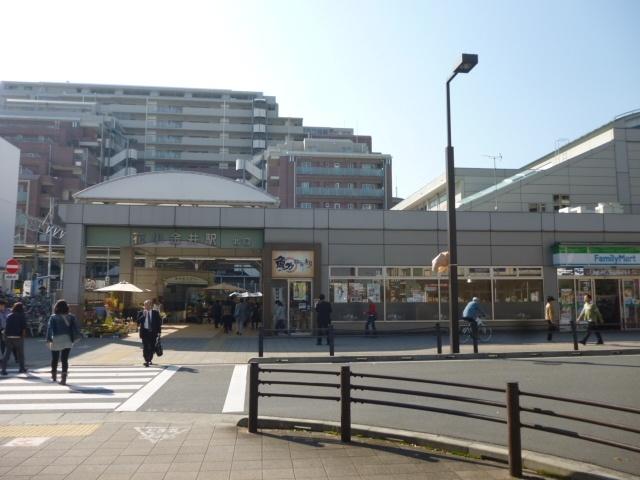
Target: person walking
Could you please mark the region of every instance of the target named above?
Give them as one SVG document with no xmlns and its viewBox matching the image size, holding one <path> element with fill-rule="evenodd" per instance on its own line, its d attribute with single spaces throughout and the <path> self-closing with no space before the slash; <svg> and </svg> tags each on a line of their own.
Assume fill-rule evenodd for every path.
<svg viewBox="0 0 640 480">
<path fill-rule="evenodd" d="M 547 341 L 552 341 L 553 332 L 556 328 L 555 323 L 555 309 L 554 304 L 555 298 L 549 295 L 546 300 L 545 311 L 545 319 L 547 322 L 548 326 Z"/>
<path fill-rule="evenodd" d="M 284 306 L 280 300 L 276 300 L 274 309 L 273 314 L 273 322 L 275 330 L 276 336 L 281 332 L 286 333 L 286 314 Z"/>
<path fill-rule="evenodd" d="M 471 301 L 467 304 L 463 312 L 463 320 L 467 321 L 472 327 L 474 332 L 478 330 L 475 328 L 473 328 L 474 324 L 477 327 L 478 326 L 477 319 L 481 317 L 487 317 L 486 313 L 481 309 L 479 298 L 474 296 Z"/>
<path fill-rule="evenodd" d="M 332 309 L 331 304 L 325 300 L 325 295 L 320 293 L 319 297 L 319 301 L 316 306 L 315 309 L 317 313 L 317 327 L 318 331 L 317 335 L 317 345 L 322 345 L 322 336 L 326 336 L 326 344 L 329 345 L 328 329 L 330 325 L 331 321 L 331 317 Z"/>
<path fill-rule="evenodd" d="M 211 312 L 215 328 L 217 328 L 221 325 L 222 321 L 222 308 L 219 300 L 216 299 L 213 303 L 213 304 L 211 308 Z"/>
<path fill-rule="evenodd" d="M 236 334 L 241 336 L 247 322 L 249 319 L 249 309 L 248 305 L 243 298 L 240 298 L 238 303 L 235 305 L 234 316 L 236 323 Z"/>
<path fill-rule="evenodd" d="M 371 298 L 368 298 L 368 308 L 366 314 L 365 336 L 369 334 L 369 330 L 370 326 L 374 335 L 376 334 L 376 327 L 375 323 L 377 318 L 377 310 L 376 305 Z"/>
<path fill-rule="evenodd" d="M 143 348 L 144 366 L 147 367 L 151 364 L 155 350 L 156 343 L 161 333 L 161 318 L 159 312 L 156 310 L 152 309 L 152 301 L 148 299 L 144 301 L 143 310 L 139 312 L 137 320 L 139 327 L 139 334 L 143 344 Z"/>
<path fill-rule="evenodd" d="M 62 366 L 60 385 L 66 385 L 68 373 L 68 360 L 71 349 L 75 340 L 81 337 L 76 318 L 70 313 L 67 301 L 60 299 L 54 306 L 53 312 L 48 321 L 46 337 L 47 342 L 51 351 L 51 377 L 54 382 L 57 380 L 57 368 L 59 360 L 61 360 Z"/>
<path fill-rule="evenodd" d="M 225 299 L 222 304 L 221 308 L 222 314 L 222 320 L 224 328 L 224 333 L 227 334 L 232 332 L 232 328 L 234 317 L 233 318 L 234 306 L 234 302 L 229 299 Z"/>
<path fill-rule="evenodd" d="M 596 304 L 593 302 L 590 294 L 585 294 L 584 299 L 584 305 L 582 310 L 576 320 L 576 323 L 583 319 L 588 322 L 586 336 L 579 342 L 585 345 L 592 332 L 595 333 L 598 345 L 604 344 L 603 339 L 599 330 L 599 326 L 602 322 L 602 316 Z"/>
<path fill-rule="evenodd" d="M 1 372 L 3 376 L 7 376 L 7 364 L 13 350 L 17 353 L 19 368 L 19 373 L 26 373 L 24 353 L 24 339 L 26 331 L 26 321 L 24 311 L 24 305 L 20 302 L 16 302 L 12 308 L 12 312 L 7 316 L 4 331 L 6 346 L 4 353 L 2 357 Z"/>
<path fill-rule="evenodd" d="M 4 337 L 4 330 L 6 326 L 6 319 L 7 315 L 6 308 L 6 300 L 0 298 L 0 360 L 3 356 L 6 348 Z"/>
</svg>

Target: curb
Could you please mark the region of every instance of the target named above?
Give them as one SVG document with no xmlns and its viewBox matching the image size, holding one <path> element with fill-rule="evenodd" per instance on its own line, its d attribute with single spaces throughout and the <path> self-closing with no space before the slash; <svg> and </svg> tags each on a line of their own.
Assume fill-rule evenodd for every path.
<svg viewBox="0 0 640 480">
<path fill-rule="evenodd" d="M 508 352 L 486 353 L 430 354 L 406 355 L 355 355 L 312 357 L 251 357 L 247 363 L 345 363 L 368 362 L 421 361 L 487 359 L 492 360 L 497 359 L 526 358 L 573 357 L 629 355 L 640 355 L 640 348 L 593 350 L 584 351 L 564 350 L 536 352 Z"/>
<path fill-rule="evenodd" d="M 404 442 L 456 454 L 463 454 L 504 463 L 508 463 L 508 449 L 503 446 L 432 434 L 353 424 L 352 429 L 352 436 L 358 435 L 370 438 L 395 442 Z M 639 477 L 583 462 L 566 459 L 546 454 L 523 450 L 522 454 L 523 468 L 565 478 L 584 480 L 638 480 Z M 258 427 L 264 429 L 281 429 L 286 430 L 299 429 L 323 432 L 330 431 L 338 432 L 341 425 L 337 422 L 275 417 L 260 417 L 258 421 Z M 249 418 L 243 417 L 236 424 L 240 427 L 247 427 Z"/>
</svg>

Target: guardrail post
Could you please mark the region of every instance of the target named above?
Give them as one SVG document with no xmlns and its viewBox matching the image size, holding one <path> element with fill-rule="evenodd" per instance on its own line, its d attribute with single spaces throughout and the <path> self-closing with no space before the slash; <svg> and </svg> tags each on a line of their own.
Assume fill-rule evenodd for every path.
<svg viewBox="0 0 640 480">
<path fill-rule="evenodd" d="M 341 390 L 341 442 L 351 442 L 351 389 L 350 378 L 351 374 L 349 366 L 341 366 L 341 380 L 340 384 Z"/>
<path fill-rule="evenodd" d="M 259 363 L 249 363 L 249 408 L 248 429 L 249 433 L 257 433 L 258 423 L 258 406 L 259 370 Z"/>
<path fill-rule="evenodd" d="M 437 348 L 437 352 L 438 354 L 442 354 L 442 339 L 441 332 L 440 323 L 436 323 L 436 332 Z"/>
<path fill-rule="evenodd" d="M 509 472 L 512 477 L 521 478 L 522 474 L 521 430 L 520 419 L 519 392 L 519 387 L 517 382 L 508 382 L 506 390 L 507 424 L 508 428 L 508 444 Z"/>
<path fill-rule="evenodd" d="M 571 320 L 570 322 L 572 335 L 574 351 L 578 351 L 579 347 L 578 348 L 577 329 L 577 325 L 575 320 Z"/>
<path fill-rule="evenodd" d="M 478 326 L 476 321 L 471 321 L 472 336 L 473 344 L 473 351 L 474 353 L 478 353 Z"/>
<path fill-rule="evenodd" d="M 264 330 L 262 326 L 262 324 L 259 328 L 258 345 L 258 356 L 263 358 L 264 354 Z"/>
<path fill-rule="evenodd" d="M 330 356 L 334 356 L 335 352 L 334 337 L 334 332 L 333 325 L 330 324 L 328 327 L 328 332 L 329 350 L 329 354 Z"/>
</svg>

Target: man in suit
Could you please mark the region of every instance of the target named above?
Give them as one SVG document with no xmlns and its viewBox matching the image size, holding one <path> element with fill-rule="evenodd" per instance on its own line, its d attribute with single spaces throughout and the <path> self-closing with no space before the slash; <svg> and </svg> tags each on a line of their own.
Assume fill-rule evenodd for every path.
<svg viewBox="0 0 640 480">
<path fill-rule="evenodd" d="M 147 367 L 151 364 L 155 349 L 156 342 L 161 332 L 161 319 L 160 314 L 157 310 L 153 310 L 153 305 L 151 300 L 145 300 L 143 310 L 139 312 L 137 319 L 139 327 L 139 333 L 143 343 L 144 366 Z"/>
<path fill-rule="evenodd" d="M 322 345 L 322 336 L 325 335 L 327 345 L 329 344 L 328 329 L 330 325 L 331 321 L 331 317 L 332 309 L 331 304 L 325 300 L 325 295 L 320 293 L 319 297 L 319 301 L 317 304 L 315 309 L 317 313 L 317 345 Z"/>
</svg>

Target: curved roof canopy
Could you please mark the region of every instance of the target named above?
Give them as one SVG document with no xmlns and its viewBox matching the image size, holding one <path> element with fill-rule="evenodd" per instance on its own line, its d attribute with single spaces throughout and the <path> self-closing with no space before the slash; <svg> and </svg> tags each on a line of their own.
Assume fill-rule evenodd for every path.
<svg viewBox="0 0 640 480">
<path fill-rule="evenodd" d="M 216 175 L 184 171 L 162 171 L 160 172 L 151 172 L 115 178 L 87 188 L 73 195 L 78 203 L 100 203 L 146 205 L 240 206 L 251 207 L 278 207 L 279 199 L 253 186 Z"/>
</svg>

